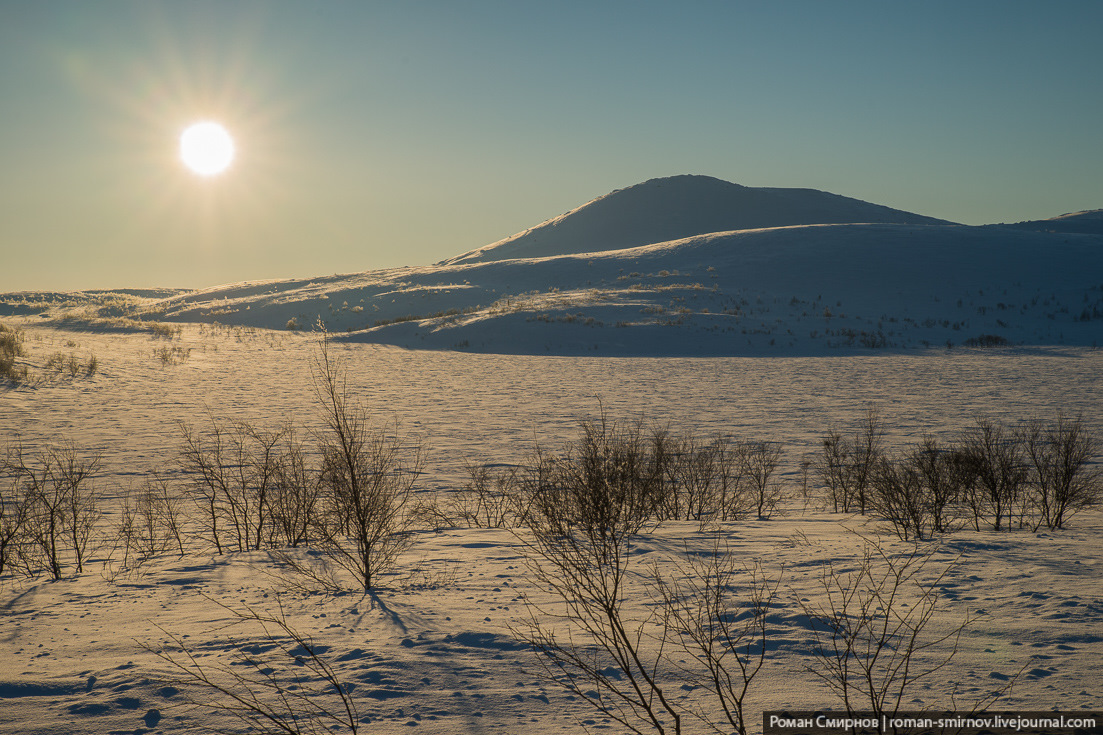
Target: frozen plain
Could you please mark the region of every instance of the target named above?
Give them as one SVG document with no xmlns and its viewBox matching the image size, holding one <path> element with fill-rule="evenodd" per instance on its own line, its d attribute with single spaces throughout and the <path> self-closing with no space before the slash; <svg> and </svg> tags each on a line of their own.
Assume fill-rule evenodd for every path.
<svg viewBox="0 0 1103 735">
<path fill-rule="evenodd" d="M 421 492 L 445 492 L 461 484 L 463 461 L 517 463 L 536 440 L 553 449 L 573 438 L 579 418 L 596 416 L 600 402 L 613 418 L 643 418 L 702 435 L 718 432 L 785 443 L 784 483 L 795 492 L 798 464 L 830 426 L 851 430 L 871 405 L 885 421 L 890 448 L 903 449 L 927 432 L 948 438 L 980 416 L 1008 421 L 1080 414 L 1097 436 L 1103 431 L 1100 386 L 1103 352 L 1086 348 L 963 349 L 778 358 L 636 358 L 512 356 L 415 351 L 375 345 L 337 344 L 335 350 L 348 368 L 350 389 L 382 423 L 394 422 L 428 447 Z M 431 733 L 619 731 L 539 676 L 535 658 L 510 633 L 524 618 L 523 594 L 540 601 L 544 591 L 532 589 L 518 542 L 507 530 L 425 529 L 400 565 L 401 575 L 374 596 L 285 593 L 279 597 L 288 621 L 326 647 L 326 655 L 353 690 L 366 731 Z M 280 587 L 278 565 L 262 551 L 216 557 L 208 552 L 183 558 L 168 555 L 118 578 L 102 565 L 60 582 L 6 580 L 0 594 L 0 732 L 171 732 L 226 727 L 209 709 L 192 707 L 164 680 L 167 670 L 143 645 L 159 646 L 169 633 L 187 638 L 211 663 L 232 659 L 231 639 L 260 640 L 221 606 L 272 610 Z M 202 428 L 210 415 L 273 426 L 289 418 L 305 433 L 318 425 L 309 376 L 317 338 L 303 333 L 189 325 L 171 342 L 141 334 L 64 331 L 28 323 L 26 347 L 31 356 L 57 351 L 96 355 L 100 367 L 93 377 L 59 377 L 0 393 L 0 433 L 31 449 L 65 438 L 103 459 L 97 483 L 107 510 L 153 471 L 172 466 L 180 445 L 178 419 Z M 1074 518 L 1066 530 L 1034 534 L 961 531 L 946 538 L 935 559 L 960 561 L 943 589 L 946 607 L 938 625 L 950 625 L 971 610 L 976 617 L 950 670 L 917 688 L 907 704 L 915 709 L 948 707 L 953 684 L 965 702 L 1023 672 L 1003 706 L 1019 709 L 1101 708 L 1103 700 L 1095 668 L 1103 649 L 1103 515 L 1095 511 Z M 822 563 L 852 564 L 862 535 L 876 535 L 877 524 L 829 514 L 792 500 L 784 517 L 731 524 L 722 529 L 734 551 L 782 575 L 784 605 L 773 618 L 775 646 L 748 699 L 755 730 L 761 709 L 837 706 L 830 692 L 805 670 L 813 659 L 793 600 L 814 595 Z M 640 555 L 676 567 L 686 553 L 713 543 L 695 524 L 667 524 L 640 539 Z M 188 354 L 179 364 L 163 364 L 154 353 L 168 343 Z M 637 599 L 646 607 L 649 591 L 640 585 Z"/>
</svg>

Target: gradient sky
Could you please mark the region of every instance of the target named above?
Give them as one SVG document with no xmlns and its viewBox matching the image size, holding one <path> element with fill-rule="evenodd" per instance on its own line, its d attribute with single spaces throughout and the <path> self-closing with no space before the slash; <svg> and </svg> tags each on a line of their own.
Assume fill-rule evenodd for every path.
<svg viewBox="0 0 1103 735">
<path fill-rule="evenodd" d="M 828 2 L 460 1 L 158 2 L 0 0 L 0 291 L 148 287 L 201 287 L 244 280 L 310 276 L 430 263 L 506 237 L 612 190 L 660 176 L 699 172 L 750 186 L 810 187 L 967 224 L 1036 219 L 1103 206 L 1103 1 Z M 231 171 L 215 179 L 197 178 L 177 161 L 177 138 L 187 124 L 201 118 L 221 121 L 235 137 L 239 155 Z"/>
</svg>

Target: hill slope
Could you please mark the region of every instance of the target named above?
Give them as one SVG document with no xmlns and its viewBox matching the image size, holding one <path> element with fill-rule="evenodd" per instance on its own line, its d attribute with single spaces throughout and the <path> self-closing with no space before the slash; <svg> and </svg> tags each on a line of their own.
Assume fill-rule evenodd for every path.
<svg viewBox="0 0 1103 735">
<path fill-rule="evenodd" d="M 873 223 L 922 224 L 949 224 L 943 221 L 812 189 L 746 187 L 707 176 L 684 175 L 655 179 L 607 194 L 551 220 L 500 241 L 444 261 L 441 265 L 624 249 L 716 232 L 816 224 Z"/>
<path fill-rule="evenodd" d="M 1103 235 L 1103 209 L 1092 210 L 1067 214 L 1045 220 L 1025 221 L 1006 226 L 1013 228 L 1032 231 L 1071 234 L 1069 233 Z"/>
<path fill-rule="evenodd" d="M 1103 339 L 1103 237 L 1018 231 L 1004 228 L 878 224 L 806 226 L 716 233 L 635 248 L 574 255 L 394 269 L 305 280 L 245 283 L 191 292 L 160 299 L 133 299 L 127 312 L 116 298 L 103 307 L 87 299 L 51 306 L 46 316 L 71 324 L 103 328 L 105 316 L 145 321 L 210 322 L 271 328 L 311 328 L 319 319 L 345 339 L 415 348 L 537 354 L 704 355 L 817 354 L 856 349 L 911 348 L 966 344 L 971 340 L 1022 345 L 1098 345 Z"/>
<path fill-rule="evenodd" d="M 1025 227 L 937 225 L 927 218 L 810 190 L 745 188 L 704 176 L 654 180 L 603 197 L 517 237 L 439 264 L 306 279 L 239 283 L 188 292 L 133 291 L 0 295 L 0 314 L 45 319 L 91 328 L 152 329 L 150 321 L 209 322 L 280 329 L 308 329 L 320 321 L 346 339 L 416 348 L 535 354 L 704 355 L 821 354 L 834 351 L 978 344 L 1094 346 L 1103 340 L 1103 235 L 1058 233 Z M 801 224 L 747 229 L 753 223 L 799 219 L 878 219 L 916 220 L 865 224 Z M 1088 228 L 1095 212 L 1047 220 Z M 671 233 L 703 230 L 687 237 L 670 237 Z M 738 229 L 714 230 L 735 223 Z"/>
</svg>

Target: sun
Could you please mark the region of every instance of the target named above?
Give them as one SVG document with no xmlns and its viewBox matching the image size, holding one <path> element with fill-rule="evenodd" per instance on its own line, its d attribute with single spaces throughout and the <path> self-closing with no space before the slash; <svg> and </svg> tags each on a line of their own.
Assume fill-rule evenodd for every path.
<svg viewBox="0 0 1103 735">
<path fill-rule="evenodd" d="M 180 137 L 179 143 L 180 159 L 192 172 L 205 177 L 214 176 L 225 172 L 233 161 L 235 154 L 235 143 L 226 128 L 215 122 L 206 121 L 193 124 L 184 130 Z"/>
</svg>

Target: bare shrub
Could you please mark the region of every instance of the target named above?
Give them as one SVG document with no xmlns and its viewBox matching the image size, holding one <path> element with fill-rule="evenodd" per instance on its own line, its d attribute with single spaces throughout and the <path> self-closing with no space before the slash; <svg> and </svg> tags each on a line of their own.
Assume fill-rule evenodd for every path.
<svg viewBox="0 0 1103 735">
<path fill-rule="evenodd" d="M 82 572 L 92 538 L 100 515 L 91 479 L 98 468 L 98 458 L 82 460 L 72 445 L 46 448 L 35 455 L 28 455 L 20 445 L 8 450 L 4 463 L 4 470 L 16 485 L 15 493 L 27 506 L 23 527 L 28 545 L 28 567 L 44 567 L 54 580 L 61 579 L 67 566 L 73 565 L 77 573 Z"/>
<path fill-rule="evenodd" d="M 170 340 L 180 337 L 182 333 L 182 327 L 178 325 L 174 325 L 158 322 L 150 322 L 149 329 L 154 338 L 160 338 Z"/>
<path fill-rule="evenodd" d="M 1023 429 L 1023 443 L 1037 517 L 1034 528 L 1044 525 L 1051 529 L 1061 529 L 1068 518 L 1082 510 L 1097 504 L 1103 492 L 1103 474 L 1090 464 L 1100 450 L 1100 441 L 1084 427 L 1081 416 L 1071 420 L 1061 415 L 1054 424 L 1048 426 L 1035 419 Z"/>
<path fill-rule="evenodd" d="M 223 422 L 211 416 L 209 430 L 203 434 L 180 422 L 180 429 L 184 444 L 180 456 L 181 468 L 190 476 L 193 500 L 203 511 L 205 532 L 220 555 L 227 548 L 240 551 L 260 548 L 272 538 L 271 527 L 270 494 L 276 491 L 283 462 L 282 446 L 291 429 L 263 430 L 245 422 Z"/>
<path fill-rule="evenodd" d="M 323 463 L 321 477 L 329 510 L 321 527 L 323 548 L 333 562 L 353 573 L 366 592 L 374 588 L 380 575 L 393 567 L 396 558 L 411 542 L 410 530 L 414 520 L 409 501 L 421 464 L 421 447 L 398 436 L 397 427 L 393 433 L 371 426 L 364 407 L 350 399 L 344 373 L 329 353 L 328 337 L 323 336 L 314 371 L 315 392 L 322 408 L 325 431 L 320 438 Z"/>
<path fill-rule="evenodd" d="M 657 434 L 654 446 L 658 465 L 664 468 L 667 481 L 662 491 L 659 520 L 725 521 L 743 518 L 756 507 L 747 462 L 747 443 L 733 441 L 729 436 L 719 435 L 707 444 L 692 434 L 680 437 L 670 437 L 664 433 L 661 445 Z M 662 445 L 672 448 L 663 456 L 658 456 Z"/>
<path fill-rule="evenodd" d="M 163 346 L 153 350 L 153 356 L 160 361 L 163 366 L 171 366 L 180 364 L 187 361 L 190 357 L 191 349 L 178 346 L 169 347 Z"/>
<path fill-rule="evenodd" d="M 531 513 L 526 520 L 531 536 L 519 534 L 536 587 L 552 592 L 555 602 L 545 606 L 526 599 L 529 615 L 522 629 L 513 631 L 539 654 L 545 676 L 632 732 L 681 732 L 687 714 L 702 720 L 715 730 L 724 731 L 683 694 L 669 695 L 675 683 L 690 679 L 712 693 L 729 726 L 746 732 L 744 709 L 748 688 L 765 660 L 765 613 L 777 589 L 758 572 L 739 569 L 728 553 L 716 549 L 709 559 L 692 562 L 680 578 L 661 578 L 655 569 L 636 570 L 632 540 L 644 525 L 667 519 L 731 518 L 758 509 L 765 517 L 779 496 L 772 478 L 781 454 L 780 445 L 759 442 L 735 442 L 722 438 L 708 444 L 658 431 L 647 432 L 639 422 L 620 427 L 602 414 L 599 421 L 582 421 L 578 440 L 557 456 L 538 450 L 522 474 Z M 635 580 L 658 590 L 651 601 L 634 599 L 629 588 Z M 671 645 L 679 645 L 692 664 L 667 653 Z"/>
<path fill-rule="evenodd" d="M 900 555 L 890 554 L 879 542 L 866 541 L 856 569 L 849 572 L 825 564 L 821 577 L 822 602 L 801 602 L 814 637 L 814 652 L 818 665 L 808 669 L 836 694 L 849 714 L 864 710 L 891 717 L 899 711 L 908 692 L 949 665 L 956 654 L 961 633 L 970 622 L 969 618 L 948 628 L 933 624 L 939 601 L 939 586 L 954 565 L 932 570 L 932 557 L 937 549 L 922 550 L 917 547 Z"/>
<path fill-rule="evenodd" d="M 822 438 L 822 450 L 815 467 L 826 490 L 834 512 L 849 512 L 852 497 L 849 467 L 850 459 L 850 451 L 840 432 L 832 429 Z"/>
<path fill-rule="evenodd" d="M 816 467 L 831 500 L 834 511 L 847 513 L 854 511 L 865 514 L 869 505 L 869 492 L 874 473 L 883 454 L 882 443 L 884 431 L 882 423 L 875 409 L 871 408 L 866 411 L 862 424 L 852 439 L 847 439 L 838 431 L 833 429 L 823 438 L 821 455 Z"/>
<path fill-rule="evenodd" d="M 677 631 L 680 643 L 694 665 L 681 667 L 688 680 L 710 692 L 720 707 L 728 726 L 741 735 L 747 732 L 747 697 L 753 681 L 765 663 L 768 631 L 767 616 L 776 596 L 780 579 L 771 581 L 759 567 L 742 568 L 731 551 L 717 546 L 711 554 L 691 561 L 688 574 L 678 580 L 662 579 L 655 570 L 656 584 L 666 616 L 666 625 Z M 706 718 L 702 717 L 714 730 L 721 731 Z"/>
<path fill-rule="evenodd" d="M 538 654 L 544 676 L 634 733 L 642 733 L 642 726 L 659 733 L 681 733 L 682 713 L 664 690 L 664 669 L 669 666 L 662 655 L 670 633 L 662 614 L 654 609 L 630 609 L 627 587 L 632 559 L 633 524 L 616 515 L 611 525 L 590 524 L 560 525 L 561 516 L 542 516 L 551 522 L 535 523 L 530 536 L 520 538 L 528 557 L 530 572 L 537 588 L 551 591 L 557 602 L 555 608 L 527 601 L 529 615 L 522 628 L 512 631 Z"/>
<path fill-rule="evenodd" d="M 906 540 L 922 540 L 928 527 L 928 511 L 925 504 L 925 494 L 921 476 L 913 465 L 908 461 L 894 462 L 887 458 L 882 458 L 874 472 L 871 485 L 870 504 L 871 510 L 890 522 L 900 538 Z"/>
<path fill-rule="evenodd" d="M 452 525 L 464 525 L 470 528 L 492 528 L 517 527 L 523 514 L 520 469 L 515 466 L 495 466 L 468 462 L 465 466 L 469 479 L 467 484 L 448 499 L 442 518 Z"/>
<path fill-rule="evenodd" d="M 744 519 L 757 505 L 757 499 L 752 491 L 752 484 L 749 480 L 745 455 L 745 443 L 736 442 L 725 436 L 718 436 L 712 446 L 715 453 L 715 488 L 711 494 L 715 513 L 714 518 L 720 522 Z"/>
<path fill-rule="evenodd" d="M 599 420 L 585 420 L 580 423 L 580 438 L 558 456 L 536 450 L 527 478 L 529 485 L 527 491 L 531 525 L 552 533 L 568 533 L 575 525 L 599 534 L 623 535 L 635 533 L 656 517 L 656 510 L 662 501 L 665 471 L 640 423 L 622 427 L 609 420 L 603 412 Z"/>
<path fill-rule="evenodd" d="M 236 616 L 233 625 L 259 630 L 259 638 L 230 638 L 231 660 L 227 663 L 213 663 L 181 637 L 161 629 L 170 642 L 159 648 L 145 648 L 170 666 L 177 676 L 171 681 L 185 689 L 196 706 L 231 718 L 250 731 L 291 735 L 317 735 L 336 732 L 358 733 L 360 719 L 351 691 L 324 657 L 325 647 L 318 645 L 287 622 L 282 606 L 273 614 L 250 609 L 238 610 L 222 606 Z"/>
<path fill-rule="evenodd" d="M 322 489 L 320 473 L 307 464 L 305 447 L 295 438 L 293 429 L 289 425 L 284 432 L 285 444 L 275 462 L 275 478 L 265 499 L 269 507 L 271 545 L 296 547 L 308 541 L 322 507 Z"/>
<path fill-rule="evenodd" d="M 175 493 L 165 479 L 156 475 L 151 479 L 147 479 L 141 490 L 125 499 L 116 533 L 119 540 L 123 545 L 123 567 L 127 568 L 175 548 L 180 556 L 184 556 L 185 516 L 183 499 Z"/>
<path fill-rule="evenodd" d="M 1026 500 L 1023 491 L 1027 475 L 1021 437 L 1000 424 L 984 419 L 976 419 L 976 425 L 965 431 L 961 440 L 961 461 L 966 464 L 970 480 L 965 493 L 967 504 L 972 513 L 974 528 L 980 530 L 982 522 L 988 522 L 994 531 L 1011 530 L 1017 507 Z"/>
<path fill-rule="evenodd" d="M 14 562 L 20 559 L 20 545 L 24 538 L 30 511 L 30 504 L 19 482 L 14 479 L 0 487 L 0 577 L 12 571 Z M 6 469 L 5 463 L 0 469 Z"/>
<path fill-rule="evenodd" d="M 924 490 L 924 505 L 931 531 L 935 533 L 945 533 L 955 530 L 959 523 L 958 508 L 963 494 L 971 479 L 967 462 L 963 461 L 961 453 L 956 447 L 941 447 L 935 438 L 926 435 L 908 457 L 908 461 L 920 477 Z"/>
<path fill-rule="evenodd" d="M 782 445 L 775 443 L 750 440 L 742 443 L 738 456 L 741 475 L 747 479 L 750 493 L 750 502 L 759 519 L 769 518 L 776 510 L 783 496 L 780 485 L 773 480 L 773 476 L 780 462 L 782 455 Z"/>
<path fill-rule="evenodd" d="M 0 323 L 0 377 L 5 379 L 12 383 L 18 383 L 25 382 L 28 377 L 28 370 L 26 366 L 16 366 L 16 358 L 24 355 L 24 332 L 18 329 L 14 329 Z"/>
</svg>

